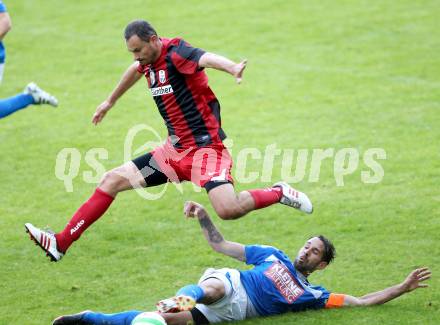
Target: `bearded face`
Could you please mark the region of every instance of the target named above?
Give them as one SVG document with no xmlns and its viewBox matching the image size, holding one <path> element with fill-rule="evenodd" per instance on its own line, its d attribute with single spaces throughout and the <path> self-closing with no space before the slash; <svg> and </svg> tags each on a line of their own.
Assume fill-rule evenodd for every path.
<svg viewBox="0 0 440 325">
<path fill-rule="evenodd" d="M 307 276 L 317 269 L 322 269 L 328 264 L 322 260 L 324 249 L 324 244 L 318 237 L 314 237 L 309 239 L 299 251 L 294 263 L 295 268 L 304 275 Z"/>
</svg>

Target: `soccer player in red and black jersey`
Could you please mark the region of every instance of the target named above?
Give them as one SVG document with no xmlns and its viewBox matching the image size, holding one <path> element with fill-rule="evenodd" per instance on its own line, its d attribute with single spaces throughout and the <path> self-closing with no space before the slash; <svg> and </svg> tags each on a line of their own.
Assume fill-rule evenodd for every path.
<svg viewBox="0 0 440 325">
<path fill-rule="evenodd" d="M 305 194 L 294 189 L 284 182 L 280 182 L 269 188 L 249 190 L 235 194 L 231 174 L 232 160 L 222 141 L 226 136 L 221 127 L 220 105 L 215 95 L 208 85 L 208 78 L 203 68 L 212 68 L 230 73 L 240 84 L 247 61 L 236 63 L 224 57 L 193 47 L 180 38 L 167 39 L 159 37 L 153 27 L 147 21 L 137 20 L 127 25 L 125 32 L 125 39 L 128 50 L 133 54 L 135 62 L 126 70 L 117 86 L 103 103 L 98 106 L 92 120 L 95 125 L 100 123 L 119 98 L 144 75 L 160 113 L 168 130 L 169 136 L 165 144 L 152 151 L 106 173 L 94 193 L 75 213 L 63 231 L 55 234 L 40 229 L 28 223 L 25 226 L 31 237 L 50 257 L 54 261 L 59 261 L 71 245 L 90 225 L 103 215 L 119 192 L 135 188 L 160 185 L 170 181 L 175 182 L 190 181 L 206 189 L 210 200 L 217 214 L 223 219 L 236 219 L 253 210 L 263 208 L 276 203 L 281 203 L 311 214 L 313 209 L 311 202 Z"/>
</svg>

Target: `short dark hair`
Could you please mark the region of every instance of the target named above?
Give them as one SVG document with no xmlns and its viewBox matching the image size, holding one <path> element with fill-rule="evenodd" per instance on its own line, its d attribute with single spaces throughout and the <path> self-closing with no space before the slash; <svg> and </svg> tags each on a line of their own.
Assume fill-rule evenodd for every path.
<svg viewBox="0 0 440 325">
<path fill-rule="evenodd" d="M 333 244 L 329 239 L 322 235 L 318 235 L 320 236 L 315 236 L 320 239 L 324 246 L 323 256 L 322 257 L 322 261 L 324 261 L 328 264 L 330 264 L 332 262 L 336 255 L 336 250 Z"/>
<path fill-rule="evenodd" d="M 133 35 L 139 36 L 138 37 L 142 40 L 147 42 L 149 41 L 151 36 L 153 35 L 157 35 L 156 31 L 155 30 L 147 21 L 141 20 L 134 20 L 127 25 L 125 29 L 124 35 L 127 42 Z"/>
</svg>

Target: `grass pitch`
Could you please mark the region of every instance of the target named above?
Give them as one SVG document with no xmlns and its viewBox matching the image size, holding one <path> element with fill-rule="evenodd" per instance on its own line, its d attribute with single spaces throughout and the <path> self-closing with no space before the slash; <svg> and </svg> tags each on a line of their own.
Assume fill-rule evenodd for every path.
<svg viewBox="0 0 440 325">
<path fill-rule="evenodd" d="M 226 238 L 245 243 L 259 243 L 279 246 L 293 257 L 308 235 L 322 233 L 334 240 L 339 256 L 328 269 L 313 275 L 310 281 L 336 292 L 360 295 L 398 283 L 416 266 L 429 265 L 433 273 L 429 289 L 417 291 L 383 306 L 373 308 L 306 312 L 243 322 L 247 324 L 373 324 L 436 324 L 440 318 L 439 269 L 440 167 L 440 39 L 438 35 L 439 1 L 219 1 L 215 2 L 181 1 L 154 2 L 150 1 L 107 1 L 5 0 L 13 22 L 13 30 L 6 36 L 7 62 L 0 93 L 3 98 L 20 91 L 31 79 L 60 99 L 60 108 L 32 107 L 0 121 L 0 223 L 2 238 L 0 242 L 0 324 L 48 324 L 56 316 L 88 309 L 111 312 L 133 309 L 151 310 L 157 300 L 171 295 L 182 285 L 195 282 L 207 267 L 245 267 L 239 263 L 210 251 L 195 221 L 184 220 L 181 213 L 183 202 L 189 199 L 204 203 L 212 213 L 205 192 L 195 193 L 190 184 L 185 184 L 183 194 L 170 185 L 162 200 L 146 201 L 133 192 L 122 193 L 107 213 L 75 244 L 61 263 L 50 264 L 25 236 L 23 224 L 29 222 L 59 230 L 96 186 L 83 181 L 83 172 L 91 171 L 84 158 L 90 148 L 105 148 L 109 158 L 100 160 L 107 170 L 123 163 L 124 138 L 131 126 L 146 122 L 165 136 L 165 129 L 143 81 L 123 97 L 98 128 L 90 122 L 96 106 L 105 99 L 131 60 L 121 34 L 127 22 L 136 18 L 148 19 L 163 37 L 181 36 L 194 45 L 239 60 L 248 57 L 249 63 L 242 85 L 236 86 L 229 75 L 209 70 L 212 87 L 221 101 L 224 128 L 234 142 L 233 155 L 247 147 L 263 148 L 275 142 L 280 149 L 355 148 L 361 153 L 370 148 L 384 148 L 388 159 L 380 161 L 385 173 L 380 184 L 361 183 L 362 159 L 356 172 L 344 178 L 345 186 L 337 187 L 333 174 L 333 159 L 323 161 L 319 181 L 308 182 L 309 163 L 304 180 L 295 186 L 308 193 L 314 203 L 315 211 L 311 218 L 279 205 L 255 212 L 238 221 L 224 222 L 213 216 Z M 73 192 L 66 192 L 64 185 L 55 175 L 56 155 L 64 148 L 76 148 L 81 156 L 79 174 L 73 181 Z M 260 178 L 251 184 L 237 184 L 237 190 L 271 185 Z M 281 159 L 276 157 L 272 181 L 281 177 Z M 261 171 L 263 161 L 249 161 L 248 171 Z"/>
</svg>

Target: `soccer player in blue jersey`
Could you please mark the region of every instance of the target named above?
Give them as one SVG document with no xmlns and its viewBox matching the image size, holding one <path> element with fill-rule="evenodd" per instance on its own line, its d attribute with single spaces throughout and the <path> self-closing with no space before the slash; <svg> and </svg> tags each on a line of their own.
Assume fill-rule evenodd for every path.
<svg viewBox="0 0 440 325">
<path fill-rule="evenodd" d="M 430 279 L 431 273 L 428 268 L 420 268 L 412 271 L 404 281 L 386 289 L 359 297 L 343 294 L 332 293 L 320 286 L 310 284 L 307 277 L 315 271 L 324 269 L 335 257 L 335 249 L 331 242 L 323 236 L 310 237 L 298 253 L 293 263 L 286 254 L 275 247 L 256 245 L 245 245 L 225 240 L 212 222 L 204 207 L 194 202 L 186 202 L 184 210 L 185 215 L 189 217 L 197 217 L 207 241 L 215 251 L 255 266 L 250 270 L 243 271 L 227 268 L 206 270 L 198 283 L 181 288 L 174 297 L 160 301 L 157 305 L 158 311 L 168 324 L 179 325 L 193 324 L 197 325 L 240 320 L 253 317 L 266 316 L 312 309 L 330 308 L 352 306 L 366 306 L 382 304 L 418 288 L 428 287 L 423 281 Z M 104 325 L 128 325 L 142 311 L 130 311 L 113 314 L 104 314 L 87 311 L 78 314 L 58 317 L 52 325 Z"/>
<path fill-rule="evenodd" d="M 23 92 L 12 97 L 4 99 L 0 99 L 0 119 L 5 117 L 32 104 L 48 104 L 53 106 L 57 106 L 58 102 L 56 98 L 41 89 L 34 83 L 30 83 L 25 88 Z M 3 75 L 5 60 L 5 49 L 2 41 L 11 28 L 11 20 L 5 6 L 1 0 L 0 1 L 0 83 L 1 83 Z"/>
</svg>

